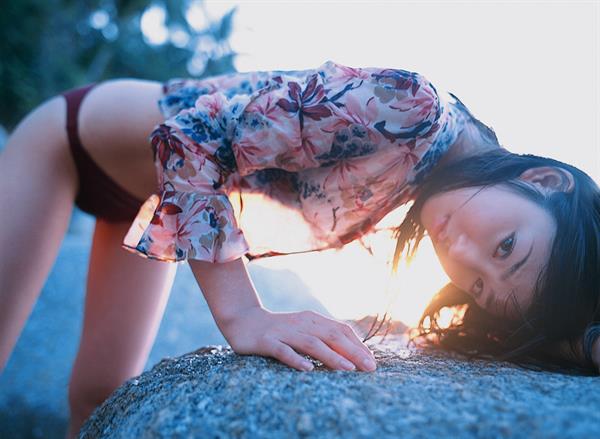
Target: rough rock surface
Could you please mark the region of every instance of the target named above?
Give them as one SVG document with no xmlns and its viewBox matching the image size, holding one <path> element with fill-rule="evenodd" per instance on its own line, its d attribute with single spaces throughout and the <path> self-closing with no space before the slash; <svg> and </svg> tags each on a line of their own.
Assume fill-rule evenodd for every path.
<svg viewBox="0 0 600 439">
<path fill-rule="evenodd" d="M 382 349 L 376 351 L 378 370 L 373 373 L 332 371 L 318 364 L 313 372 L 299 372 L 268 358 L 237 355 L 227 348 L 207 347 L 174 359 L 165 359 L 149 371 L 127 382 L 93 413 L 81 430 L 81 438 L 184 438 L 193 437 L 210 438 L 379 437 L 500 437 L 531 438 L 600 437 L 600 380 L 595 377 L 577 377 L 545 372 L 528 371 L 507 364 L 463 360 L 440 353 Z"/>
</svg>

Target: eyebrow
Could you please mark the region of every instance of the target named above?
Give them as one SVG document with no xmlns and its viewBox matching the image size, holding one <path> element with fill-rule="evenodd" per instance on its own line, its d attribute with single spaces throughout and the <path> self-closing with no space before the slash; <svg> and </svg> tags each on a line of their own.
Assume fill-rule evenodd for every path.
<svg viewBox="0 0 600 439">
<path fill-rule="evenodd" d="M 516 263 L 512 266 L 501 276 L 501 280 L 504 281 L 513 275 L 519 268 L 525 264 L 531 254 L 534 247 L 534 246 L 533 242 L 526 256 L 520 261 Z"/>
</svg>

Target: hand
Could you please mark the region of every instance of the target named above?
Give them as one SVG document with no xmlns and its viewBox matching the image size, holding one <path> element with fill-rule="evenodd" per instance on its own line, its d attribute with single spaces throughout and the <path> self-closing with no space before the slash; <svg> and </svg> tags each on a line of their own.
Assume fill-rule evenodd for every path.
<svg viewBox="0 0 600 439">
<path fill-rule="evenodd" d="M 261 307 L 253 307 L 230 319 L 221 329 L 225 337 L 237 354 L 255 354 L 274 358 L 291 367 L 305 371 L 314 369 L 312 363 L 304 358 L 299 353 L 307 354 L 333 369 L 342 370 L 355 370 L 372 371 L 377 368 L 373 354 L 360 340 L 350 325 L 326 317 L 318 313 L 310 311 L 283 313 L 271 312 Z"/>
<path fill-rule="evenodd" d="M 592 359 L 595 366 L 598 370 L 599 374 L 600 372 L 600 337 L 598 337 L 594 342 L 592 346 Z"/>
</svg>

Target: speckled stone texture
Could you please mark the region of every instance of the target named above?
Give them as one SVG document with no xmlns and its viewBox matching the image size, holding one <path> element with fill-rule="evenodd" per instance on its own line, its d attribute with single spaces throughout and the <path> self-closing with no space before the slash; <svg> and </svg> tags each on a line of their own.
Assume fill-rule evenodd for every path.
<svg viewBox="0 0 600 439">
<path fill-rule="evenodd" d="M 600 437 L 600 380 L 596 377 L 580 377 L 525 370 L 508 364 L 461 360 L 442 353 L 391 349 L 381 345 L 375 351 L 379 369 L 374 373 L 332 371 L 319 364 L 313 372 L 296 371 L 272 359 L 254 356 L 239 356 L 228 348 L 207 347 L 174 359 L 165 359 L 149 371 L 127 382 L 93 413 L 81 430 L 81 438 L 294 438 L 298 437 L 339 438 L 405 437 L 424 438 L 438 437 L 449 438 L 583 438 Z"/>
</svg>

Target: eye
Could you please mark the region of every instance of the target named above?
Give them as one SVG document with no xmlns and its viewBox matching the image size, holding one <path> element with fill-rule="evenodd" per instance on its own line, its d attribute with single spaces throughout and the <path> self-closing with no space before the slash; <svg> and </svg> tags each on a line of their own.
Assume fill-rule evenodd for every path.
<svg viewBox="0 0 600 439">
<path fill-rule="evenodd" d="M 480 278 L 479 277 L 472 287 L 473 295 L 477 297 L 482 294 L 483 290 L 483 280 Z"/>
<path fill-rule="evenodd" d="M 507 258 L 512 252 L 514 248 L 516 240 L 515 238 L 515 234 L 514 232 L 504 239 L 498 246 L 493 256 L 495 257 L 499 257 L 503 259 Z"/>
</svg>

